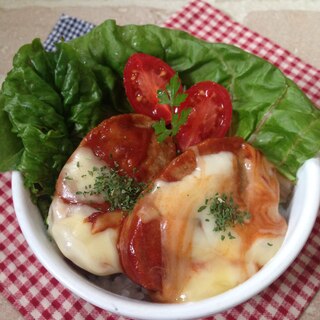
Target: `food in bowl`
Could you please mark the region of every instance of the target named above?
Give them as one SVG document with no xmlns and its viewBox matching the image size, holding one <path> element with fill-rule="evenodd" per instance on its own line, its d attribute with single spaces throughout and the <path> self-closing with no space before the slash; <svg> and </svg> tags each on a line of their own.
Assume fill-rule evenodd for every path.
<svg viewBox="0 0 320 320">
<path fill-rule="evenodd" d="M 160 144 L 156 140 L 155 135 L 151 126 L 153 122 L 149 117 L 139 114 L 127 114 L 109 118 L 88 133 L 61 171 L 56 186 L 56 191 L 51 204 L 47 221 L 50 233 L 65 256 L 82 268 L 96 275 L 108 275 L 122 272 L 117 249 L 118 237 L 123 221 L 133 207 L 136 201 L 147 182 L 151 181 L 175 156 L 176 150 L 172 138 Z"/>
<path fill-rule="evenodd" d="M 319 147 L 319 141 L 315 125 L 308 125 L 319 121 L 319 112 L 295 85 L 287 79 L 274 67 L 262 60 L 231 46 L 207 44 L 180 32 L 147 26 L 143 28 L 135 26 L 121 27 L 115 26 L 113 22 L 108 22 L 85 37 L 68 44 L 61 44 L 56 53 L 46 55 L 37 42 L 23 48 L 16 57 L 15 62 L 16 67 L 7 78 L 2 95 L 6 111 L 9 115 L 18 138 L 15 163 L 24 175 L 26 183 L 31 189 L 33 196 L 40 207 L 45 209 L 48 204 L 48 196 L 53 194 L 53 183 L 68 157 L 85 134 L 104 117 L 117 113 L 116 109 L 126 105 L 122 100 L 124 96 L 116 92 L 117 74 L 121 75 L 126 62 L 134 51 L 140 51 L 146 42 L 136 41 L 140 37 L 153 43 L 154 39 L 167 40 L 160 43 L 165 47 L 170 45 L 165 52 L 162 46 L 151 46 L 157 56 L 165 57 L 173 68 L 179 72 L 184 84 L 190 87 L 195 83 L 210 79 L 223 85 L 230 91 L 234 110 L 231 128 L 229 128 L 229 135 L 240 136 L 262 152 L 286 178 L 294 180 L 297 169 L 307 159 L 315 155 Z M 9 87 L 14 85 L 21 69 L 17 70 L 19 64 L 26 68 L 25 78 L 35 74 L 35 79 L 43 78 L 55 69 L 55 78 L 48 78 L 48 85 L 28 87 L 28 82 L 24 82 L 25 88 L 16 100 Z M 29 119 L 33 125 L 29 126 L 24 118 L 29 114 L 24 112 L 23 117 L 15 117 L 13 113 L 23 105 L 24 99 L 29 99 L 37 105 L 40 116 L 45 112 L 43 106 L 49 107 L 53 121 L 43 121 L 43 117 Z M 91 47 L 91 37 L 95 38 L 103 35 L 119 45 L 115 50 L 110 50 L 106 41 L 106 48 Z M 157 126 L 158 134 L 170 136 L 174 130 L 166 125 L 171 120 L 170 116 Z M 47 142 L 48 149 L 44 153 L 35 142 L 28 146 L 30 136 L 43 142 Z M 287 119 L 300 117 L 303 114 L 303 119 L 296 122 L 297 127 L 289 128 Z M 27 60 L 36 62 L 45 55 L 48 64 L 41 65 L 37 63 L 28 64 Z M 78 86 L 66 80 L 77 73 Z M 193 49 L 186 53 L 181 51 L 189 41 L 195 46 L 188 46 Z M 46 170 L 37 172 L 35 163 L 42 163 Z M 126 32 L 134 39 L 131 47 L 127 46 L 128 38 Z M 180 143 L 179 147 L 187 153 L 190 146 Z M 114 39 L 115 30 L 121 32 L 121 39 Z M 101 108 L 106 101 L 112 105 L 110 109 Z M 302 156 L 297 159 L 294 155 L 303 148 Z M 60 91 L 63 98 L 53 94 L 55 90 Z M 306 135 L 300 136 L 301 127 L 305 129 Z M 224 240 L 220 239 L 226 243 L 230 240 L 227 233 Z M 265 76 L 257 77 L 257 69 Z M 47 66 L 46 72 L 40 70 L 42 66 Z M 222 193 L 218 199 L 225 201 Z M 62 119 L 66 119 L 65 124 L 58 121 Z M 315 137 L 311 145 L 310 136 Z M 21 153 L 21 143 L 20 138 L 24 147 Z M 178 59 L 179 55 L 186 58 Z M 36 158 L 31 157 L 36 152 Z M 43 95 L 44 88 L 47 94 Z M 170 42 L 174 37 L 176 41 Z"/>
<path fill-rule="evenodd" d="M 127 114 L 107 119 L 85 137 L 61 171 L 47 221 L 50 233 L 64 255 L 78 266 L 96 275 L 107 275 L 123 273 L 148 290 L 154 300 L 169 302 L 193 301 L 209 297 L 229 289 L 242 282 L 255 273 L 274 255 L 283 241 L 286 230 L 286 221 L 278 214 L 279 196 L 279 186 L 275 168 L 256 150 L 239 138 L 221 138 L 207 139 L 176 157 L 174 144 L 171 138 L 159 144 L 151 126 L 152 120 L 145 115 Z M 143 188 L 141 182 L 149 183 L 145 191 L 131 192 L 135 188 Z M 123 183 L 129 177 L 131 184 Z"/>
<path fill-rule="evenodd" d="M 122 273 L 147 290 L 153 300 L 163 302 L 183 302 L 200 300 L 223 292 L 241 283 L 254 274 L 276 253 L 283 241 L 287 227 L 285 220 L 279 215 L 279 186 L 276 170 L 261 154 L 241 138 L 224 136 L 228 130 L 231 122 L 231 101 L 227 91 L 218 84 L 208 81 L 199 83 L 184 92 L 177 74 L 160 59 L 139 52 L 129 58 L 124 70 L 124 86 L 134 109 L 142 114 L 127 114 L 111 117 L 89 132 L 63 168 L 57 181 L 55 194 L 49 210 L 48 222 L 49 232 L 64 255 L 78 266 L 96 275 L 108 275 Z M 183 153 L 177 156 L 176 150 Z"/>
<path fill-rule="evenodd" d="M 164 302 L 178 302 L 195 301 L 207 298 L 223 292 L 241 283 L 257 272 L 277 252 L 283 241 L 288 225 L 278 212 L 279 198 L 279 187 L 275 170 L 261 154 L 241 139 L 230 138 L 209 139 L 189 149 L 173 160 L 155 181 L 151 191 L 144 194 L 138 201 L 132 212 L 124 222 L 119 239 L 119 252 L 124 270 L 134 281 L 149 289 L 153 300 Z"/>
<path fill-rule="evenodd" d="M 148 320 L 153 319 L 157 320 L 182 318 L 191 319 L 203 317 L 221 312 L 247 300 L 263 290 L 280 276 L 293 261 L 304 245 L 310 233 L 317 215 L 319 206 L 320 182 L 313 178 L 320 175 L 320 159 L 309 159 L 298 172 L 298 180 L 290 207 L 285 213 L 288 224 L 288 230 L 283 244 L 276 255 L 256 274 L 243 283 L 223 293 L 210 298 L 190 303 L 163 304 L 149 302 L 145 293 L 126 278 L 119 276 L 101 277 L 80 273 L 78 269 L 66 261 L 54 244 L 47 236 L 38 210 L 31 201 L 28 190 L 24 188 L 22 174 L 13 171 L 12 177 L 13 199 L 18 220 L 24 235 L 31 248 L 39 260 L 53 275 L 64 286 L 86 301 L 106 310 L 129 317 Z"/>
</svg>

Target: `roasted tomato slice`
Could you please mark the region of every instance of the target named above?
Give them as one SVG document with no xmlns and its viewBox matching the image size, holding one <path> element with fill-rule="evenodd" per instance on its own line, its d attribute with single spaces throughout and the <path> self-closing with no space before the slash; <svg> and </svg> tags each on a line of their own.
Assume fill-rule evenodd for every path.
<svg viewBox="0 0 320 320">
<path fill-rule="evenodd" d="M 189 147 L 197 144 L 208 138 L 215 137 L 217 138 L 224 137 L 230 127 L 232 115 L 232 103 L 228 91 L 223 86 L 211 81 L 204 81 L 194 85 L 186 91 L 188 95 L 184 103 L 182 103 L 179 109 L 180 111 L 184 109 L 191 108 L 191 112 L 186 123 L 181 127 L 176 137 L 177 144 L 180 150 L 183 151 Z"/>
<path fill-rule="evenodd" d="M 168 123 L 171 121 L 171 111 L 169 105 L 162 105 L 158 104 L 157 90 L 161 89 L 165 89 L 166 84 L 168 84 L 175 72 L 170 66 L 160 59 L 143 53 L 134 53 L 128 60 L 124 70 L 124 85 L 127 97 L 134 110 L 138 113 L 150 116 L 153 120 L 158 120 L 162 118 Z"/>
</svg>

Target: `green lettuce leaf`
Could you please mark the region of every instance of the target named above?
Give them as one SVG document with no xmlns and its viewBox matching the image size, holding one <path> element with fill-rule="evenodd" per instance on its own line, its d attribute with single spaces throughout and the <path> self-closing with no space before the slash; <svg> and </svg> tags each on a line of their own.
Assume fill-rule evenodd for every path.
<svg viewBox="0 0 320 320">
<path fill-rule="evenodd" d="M 26 186 L 30 189 L 34 201 L 46 211 L 54 190 L 56 179 L 63 165 L 86 133 L 104 119 L 108 114 L 107 108 L 103 101 L 100 87 L 92 70 L 81 63 L 75 50 L 70 46 L 63 43 L 58 46 L 56 52 L 50 54 L 44 50 L 38 38 L 30 44 L 22 47 L 14 57 L 13 68 L 6 77 L 2 87 L 0 99 L 0 117 L 5 122 L 1 130 L 0 144 L 5 150 L 0 159 L 0 168 L 6 170 L 16 169 L 22 172 Z"/>
<path fill-rule="evenodd" d="M 74 40 L 70 43 L 78 52 L 83 62 L 92 65 L 110 68 L 116 74 L 121 77 L 126 62 L 130 55 L 136 52 L 144 52 L 160 58 L 167 62 L 171 67 L 179 73 L 183 83 L 188 87 L 199 81 L 210 80 L 220 83 L 228 89 L 232 97 L 234 111 L 232 127 L 229 134 L 243 137 L 263 152 L 270 161 L 275 164 L 279 171 L 291 180 L 295 180 L 297 170 L 306 160 L 315 156 L 320 150 L 320 112 L 297 86 L 272 64 L 235 46 L 217 43 L 209 43 L 198 39 L 184 32 L 176 30 L 170 30 L 151 25 L 143 26 L 130 25 L 126 26 L 118 26 L 113 20 L 108 20 L 83 37 Z"/>
<path fill-rule="evenodd" d="M 163 28 L 152 25 L 136 26 L 137 25 L 119 26 L 112 20 L 108 20 L 87 34 L 68 43 L 59 43 L 55 52 L 46 52 L 37 38 L 30 44 L 23 46 L 14 57 L 13 68 L 7 76 L 0 92 L 0 120 L 2 124 L 0 131 L 0 171 L 17 169 L 21 171 L 36 203 L 45 211 L 53 193 L 56 179 L 63 165 L 85 134 L 103 119 L 112 115 L 132 111 L 125 96 L 122 81 L 123 70 L 128 58 L 135 52 L 142 52 L 153 55 L 162 59 L 178 72 L 184 85 L 188 87 L 199 81 L 210 80 L 220 83 L 228 89 L 231 95 L 234 109 L 232 125 L 229 134 L 243 137 L 263 152 L 270 161 L 275 164 L 279 171 L 291 180 L 295 180 L 297 170 L 306 160 L 315 156 L 320 151 L 320 112 L 294 83 L 283 75 L 281 71 L 266 61 L 231 45 L 216 43 L 207 43 L 181 31 Z"/>
<path fill-rule="evenodd" d="M 23 150 L 23 146 L 20 139 L 12 131 L 12 126 L 9 120 L 9 118 L 6 112 L 4 112 L 4 105 L 5 101 L 4 97 L 0 93 L 0 124 L 1 122 L 0 131 L 0 146 L 1 150 L 0 155 L 0 172 L 3 172 L 17 169 L 17 165 L 20 161 Z"/>
</svg>

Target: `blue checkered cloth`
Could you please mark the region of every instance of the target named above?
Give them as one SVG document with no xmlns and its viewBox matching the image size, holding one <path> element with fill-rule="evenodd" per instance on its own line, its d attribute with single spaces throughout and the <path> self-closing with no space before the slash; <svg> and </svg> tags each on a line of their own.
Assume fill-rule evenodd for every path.
<svg viewBox="0 0 320 320">
<path fill-rule="evenodd" d="M 59 42 L 62 40 L 67 42 L 78 37 L 83 35 L 87 33 L 96 26 L 93 24 L 77 18 L 68 16 L 69 15 L 62 14 L 47 38 L 44 43 L 44 48 L 48 51 L 53 51 L 55 48 L 55 43 Z"/>
</svg>

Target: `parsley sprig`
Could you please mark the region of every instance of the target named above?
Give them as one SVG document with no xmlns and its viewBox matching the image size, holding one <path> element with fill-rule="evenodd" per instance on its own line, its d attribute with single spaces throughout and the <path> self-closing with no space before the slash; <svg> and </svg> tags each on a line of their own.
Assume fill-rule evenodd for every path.
<svg viewBox="0 0 320 320">
<path fill-rule="evenodd" d="M 213 216 L 215 224 L 213 231 L 216 232 L 222 232 L 221 240 L 225 240 L 225 233 L 228 231 L 227 235 L 230 240 L 235 238 L 229 230 L 238 224 L 244 224 L 246 220 L 250 219 L 250 214 L 248 211 L 244 211 L 240 210 L 238 205 L 234 201 L 232 195 L 227 196 L 224 192 L 223 194 L 216 193 L 213 197 L 205 200 L 205 204 L 199 207 L 198 212 L 204 211 L 209 206 L 209 215 Z M 209 219 L 206 220 L 209 221 Z"/>
<path fill-rule="evenodd" d="M 92 170 L 88 170 L 88 175 L 94 177 L 94 183 L 86 186 L 84 191 L 78 191 L 77 194 L 81 194 L 85 196 L 89 195 L 96 195 L 101 194 L 106 202 L 110 203 L 110 210 L 112 211 L 118 209 L 126 211 L 131 211 L 133 208 L 141 192 L 145 187 L 145 183 L 138 182 L 132 178 L 126 175 L 121 173 L 117 166 L 114 169 L 104 166 L 99 168 L 93 166 Z"/>
<path fill-rule="evenodd" d="M 153 125 L 157 138 L 158 142 L 162 142 L 170 136 L 175 136 L 178 132 L 181 126 L 186 123 L 188 117 L 191 111 L 190 108 L 182 110 L 183 111 L 179 112 L 179 106 L 187 99 L 187 94 L 179 92 L 181 84 L 178 74 L 176 73 L 170 80 L 168 84 L 166 85 L 165 90 L 158 90 L 157 93 L 159 104 L 165 104 L 170 106 L 172 113 L 171 125 L 172 126 L 168 127 L 165 122 L 162 118 Z"/>
<path fill-rule="evenodd" d="M 168 84 L 166 86 L 165 90 L 158 90 L 157 92 L 157 96 L 160 104 L 168 104 L 171 108 L 180 106 L 180 104 L 186 100 L 188 94 L 179 92 L 179 91 L 181 84 L 178 74 L 176 73 L 170 80 Z"/>
</svg>

